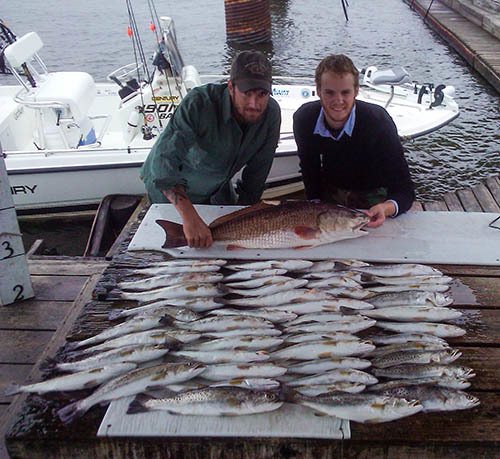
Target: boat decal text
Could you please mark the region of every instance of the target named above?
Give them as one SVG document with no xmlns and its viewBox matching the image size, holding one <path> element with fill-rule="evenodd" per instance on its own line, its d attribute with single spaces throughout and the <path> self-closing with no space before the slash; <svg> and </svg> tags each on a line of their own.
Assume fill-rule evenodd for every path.
<svg viewBox="0 0 500 459">
<path fill-rule="evenodd" d="M 152 97 L 153 102 L 161 103 L 162 102 L 176 102 L 179 100 L 179 96 L 175 95 L 171 95 L 167 96 L 156 96 Z"/>
<path fill-rule="evenodd" d="M 289 89 L 284 89 L 272 88 L 272 95 L 275 96 L 288 96 L 289 94 Z"/>
<path fill-rule="evenodd" d="M 158 104 L 149 104 L 143 107 L 143 114 L 150 114 L 157 113 L 159 119 L 166 119 L 170 118 L 175 110 L 176 105 L 172 103 L 162 103 Z"/>
<path fill-rule="evenodd" d="M 13 195 L 22 194 L 35 194 L 35 191 L 37 187 L 37 184 L 36 184 L 32 186 L 31 187 L 27 185 L 20 185 L 12 186 L 10 187 L 12 196 Z"/>
</svg>

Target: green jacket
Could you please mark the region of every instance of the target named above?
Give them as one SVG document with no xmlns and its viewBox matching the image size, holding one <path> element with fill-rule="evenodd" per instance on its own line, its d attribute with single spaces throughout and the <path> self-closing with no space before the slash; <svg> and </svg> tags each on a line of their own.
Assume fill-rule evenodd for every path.
<svg viewBox="0 0 500 459">
<path fill-rule="evenodd" d="M 258 123 L 246 126 L 243 130 L 233 117 L 229 92 L 226 84 L 209 84 L 191 90 L 179 105 L 170 121 L 152 148 L 141 170 L 141 177 L 144 182 L 152 203 L 168 202 L 160 190 L 167 190 L 181 183 L 186 189 L 188 196 L 193 203 L 230 204 L 249 204 L 257 202 L 261 197 L 279 139 L 281 117 L 279 105 L 274 99 L 270 98 L 266 112 Z M 242 177 L 237 186 L 238 198 L 230 182 L 233 176 L 243 168 Z"/>
</svg>

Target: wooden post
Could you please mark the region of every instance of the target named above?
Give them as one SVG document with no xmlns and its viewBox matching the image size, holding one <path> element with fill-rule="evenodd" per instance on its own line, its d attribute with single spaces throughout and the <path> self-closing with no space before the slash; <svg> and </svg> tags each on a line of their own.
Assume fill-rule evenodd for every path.
<svg viewBox="0 0 500 459">
<path fill-rule="evenodd" d="M 269 0 L 224 0 L 225 7 L 226 29 L 227 38 L 229 42 L 248 44 L 266 43 L 271 41 L 271 24 Z"/>
<path fill-rule="evenodd" d="M 33 297 L 34 295 L 27 264 L 24 248 L 11 193 L 2 149 L 0 144 L 0 306 L 10 304 L 14 302 Z"/>
</svg>

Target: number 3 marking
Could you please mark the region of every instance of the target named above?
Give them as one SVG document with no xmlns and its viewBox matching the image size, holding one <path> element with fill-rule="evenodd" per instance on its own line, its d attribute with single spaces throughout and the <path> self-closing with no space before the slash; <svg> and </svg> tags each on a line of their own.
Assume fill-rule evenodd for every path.
<svg viewBox="0 0 500 459">
<path fill-rule="evenodd" d="M 9 242 L 8 241 L 4 241 L 3 243 L 2 241 L 2 245 L 8 253 L 8 255 L 3 257 L 2 259 L 6 259 L 10 258 L 14 255 L 14 251 Z"/>
</svg>

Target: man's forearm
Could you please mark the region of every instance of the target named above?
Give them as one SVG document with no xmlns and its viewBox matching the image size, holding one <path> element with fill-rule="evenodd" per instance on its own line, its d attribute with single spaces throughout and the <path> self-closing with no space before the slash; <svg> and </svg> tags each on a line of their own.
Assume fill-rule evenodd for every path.
<svg viewBox="0 0 500 459">
<path fill-rule="evenodd" d="M 183 229 L 186 240 L 190 247 L 203 248 L 210 247 L 213 242 L 212 236 L 210 230 L 195 209 L 182 185 L 177 185 L 168 190 L 162 190 L 162 192 L 166 197 L 174 206 L 181 217 L 183 224 Z"/>
<path fill-rule="evenodd" d="M 165 196 L 174 206 L 180 215 L 183 221 L 193 216 L 193 214 L 197 214 L 183 186 L 181 185 L 177 185 L 172 188 L 168 190 L 161 190 Z"/>
</svg>

